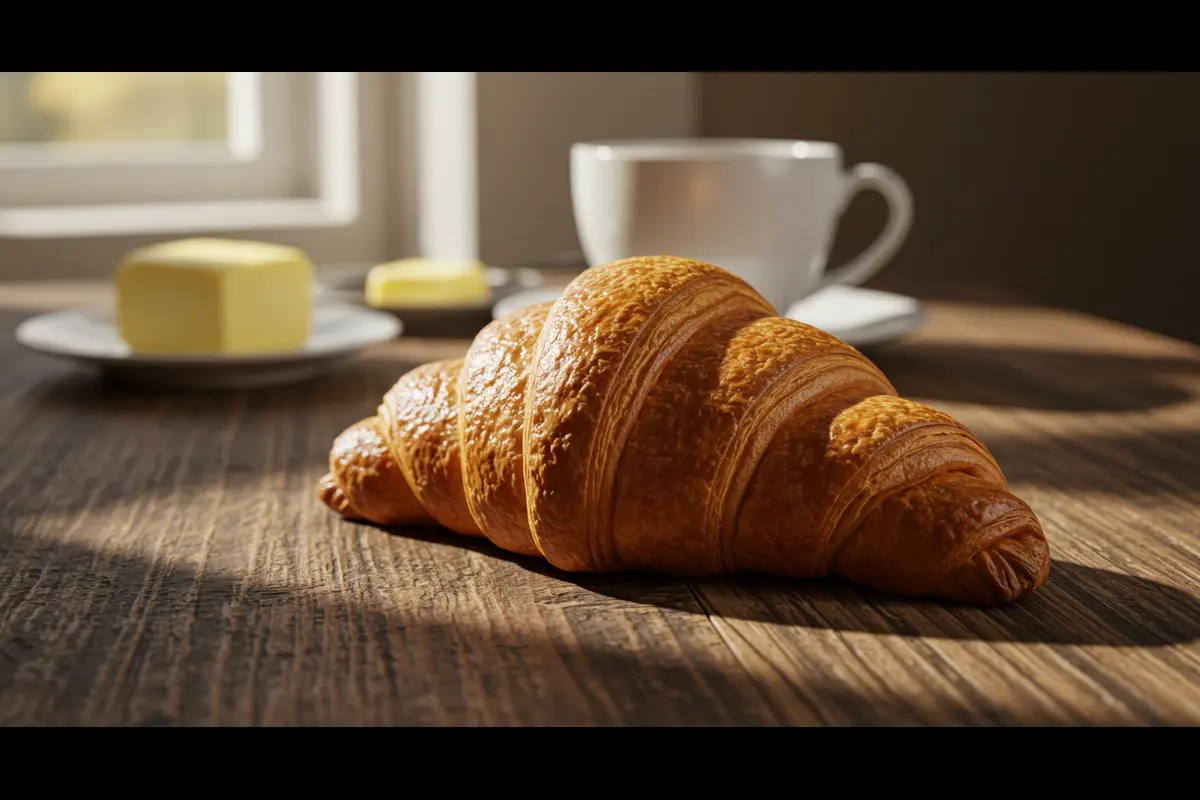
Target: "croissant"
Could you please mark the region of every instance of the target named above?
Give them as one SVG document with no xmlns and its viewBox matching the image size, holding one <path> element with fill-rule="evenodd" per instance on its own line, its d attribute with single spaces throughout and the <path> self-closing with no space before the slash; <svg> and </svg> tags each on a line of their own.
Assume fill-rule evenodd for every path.
<svg viewBox="0 0 1200 800">
<path fill-rule="evenodd" d="M 338 434 L 317 496 L 344 517 L 384 525 L 438 525 L 573 572 L 647 571 L 688 577 L 755 571 L 796 579 L 836 576 L 885 592 L 984 605 L 1010 603 L 1041 586 L 1050 571 L 1049 547 L 1035 512 L 1011 492 L 992 454 L 961 423 L 929 407 L 900 397 L 882 371 L 851 346 L 816 328 L 780 316 L 749 284 L 718 267 L 672 256 L 625 259 L 584 271 L 554 303 L 539 304 L 494 321 L 478 333 L 464 358 L 434 362 L 409 371 L 388 391 L 375 414 Z"/>
</svg>

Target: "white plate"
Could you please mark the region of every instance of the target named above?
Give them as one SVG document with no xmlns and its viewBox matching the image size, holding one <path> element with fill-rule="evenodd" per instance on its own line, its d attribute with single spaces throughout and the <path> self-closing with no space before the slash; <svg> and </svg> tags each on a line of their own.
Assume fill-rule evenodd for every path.
<svg viewBox="0 0 1200 800">
<path fill-rule="evenodd" d="M 347 304 L 322 303 L 315 307 L 311 337 L 299 350 L 250 354 L 135 354 L 120 337 L 111 308 L 83 308 L 44 314 L 24 321 L 16 328 L 16 339 L 25 347 L 44 354 L 102 368 L 142 382 L 199 388 L 243 388 L 276 384 L 310 378 L 351 357 L 369 345 L 396 338 L 404 326 L 394 315 Z"/>
<path fill-rule="evenodd" d="M 786 316 L 822 329 L 855 347 L 880 345 L 901 338 L 919 328 L 926 320 L 921 304 L 916 299 L 892 293 L 856 287 L 834 286 L 822 290 L 792 305 L 788 310 Z M 542 289 L 510 295 L 499 302 L 493 307 L 493 317 L 497 318 L 530 305 L 556 299 L 559 291 Z"/>
</svg>

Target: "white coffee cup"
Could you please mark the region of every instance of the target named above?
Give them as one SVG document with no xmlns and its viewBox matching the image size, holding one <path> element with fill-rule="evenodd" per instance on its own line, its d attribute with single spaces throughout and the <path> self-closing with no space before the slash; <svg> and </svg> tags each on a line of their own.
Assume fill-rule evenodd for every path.
<svg viewBox="0 0 1200 800">
<path fill-rule="evenodd" d="M 894 255 L 909 234 L 913 211 L 911 193 L 901 177 L 880 164 L 861 163 L 844 170 L 840 146 L 826 142 L 767 139 L 696 139 L 602 140 L 576 143 L 571 148 L 571 186 L 574 218 L 585 257 L 591 267 L 630 256 L 675 255 L 716 264 L 744 278 L 782 313 L 795 301 L 831 284 L 857 285 L 874 276 Z M 869 247 L 847 264 L 828 270 L 826 264 L 839 218 L 856 192 L 868 188 L 881 192 L 890 209 L 884 229 Z"/>
</svg>

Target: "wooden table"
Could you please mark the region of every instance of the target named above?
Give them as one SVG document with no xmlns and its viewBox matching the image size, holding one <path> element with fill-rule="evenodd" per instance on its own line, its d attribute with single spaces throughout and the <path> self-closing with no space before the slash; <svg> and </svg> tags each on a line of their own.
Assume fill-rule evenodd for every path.
<svg viewBox="0 0 1200 800">
<path fill-rule="evenodd" d="M 31 311 L 92 299 L 90 291 L 10 287 L 0 289 L 0 724 L 373 724 L 377 723 L 564 724 L 1195 724 L 1200 716 L 1200 348 L 1092 318 L 1042 309 L 934 304 L 927 329 L 905 342 L 871 353 L 903 393 L 948 411 L 976 430 L 1044 522 L 1056 560 L 1049 584 L 1016 608 L 983 610 L 888 598 L 839 582 L 796 583 L 755 577 L 691 582 L 651 577 L 579 577 L 447 533 L 414 531 L 400 535 L 339 521 L 312 494 L 333 434 L 371 410 L 394 378 L 415 362 L 461 353 L 464 341 L 401 340 L 381 347 L 325 378 L 292 387 L 212 396 L 153 393 L 109 386 L 84 370 L 20 350 L 8 334 Z"/>
</svg>

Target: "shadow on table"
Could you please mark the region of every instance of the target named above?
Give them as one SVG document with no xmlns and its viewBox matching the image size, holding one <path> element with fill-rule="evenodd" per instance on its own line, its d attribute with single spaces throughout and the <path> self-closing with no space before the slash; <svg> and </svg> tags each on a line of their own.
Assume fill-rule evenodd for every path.
<svg viewBox="0 0 1200 800">
<path fill-rule="evenodd" d="M 864 351 L 889 376 L 899 393 L 907 397 L 990 406 L 1063 411 L 1124 411 L 1141 410 L 1184 403 L 1195 395 L 1172 382 L 1177 375 L 1200 375 L 1200 361 L 1183 358 L 1143 357 L 1046 349 L 978 346 L 914 341 Z"/>
<path fill-rule="evenodd" d="M 567 631 L 557 643 L 535 626 L 469 626 L 449 613 L 379 607 L 333 579 L 321 586 L 269 585 L 139 556 L 99 552 L 80 545 L 14 537 L 0 564 L 0 583 L 15 601 L 0 606 L 0 725 L 517 724 L 768 724 L 778 721 L 755 690 L 755 681 L 729 655 L 727 671 L 718 663 L 697 663 L 684 652 L 635 653 L 574 639 Z"/>
<path fill-rule="evenodd" d="M 353 362 L 319 379 L 289 385 L 245 391 L 190 391 L 132 386 L 82 369 L 47 369 L 46 376 L 13 401 L 0 419 L 0 459 L 24 464 L 14 469 L 0 504 L 0 514 L 40 515 L 100 508 L 222 482 L 227 484 L 260 481 L 275 473 L 315 473 L 327 460 L 330 445 L 342 428 L 372 413 L 399 373 L 396 363 L 365 361 Z"/>
<path fill-rule="evenodd" d="M 550 624 L 531 607 L 506 618 L 503 603 L 486 616 L 467 618 L 452 604 L 395 606 L 383 592 L 369 597 L 360 582 L 318 572 L 306 577 L 275 570 L 270 584 L 257 574 L 234 575 L 171 560 L 95 550 L 78 543 L 14 536 L 5 538 L 0 581 L 10 602 L 0 604 L 0 725 L 388 725 L 772 725 L 777 724 L 898 725 L 1062 724 L 1064 710 L 1045 704 L 1006 708 L 1006 697 L 971 697 L 936 687 L 918 694 L 859 684 L 819 664 L 790 674 L 788 664 L 775 664 L 784 680 L 766 679 L 743 668 L 732 653 L 703 637 L 668 637 L 649 646 L 627 647 L 625 626 L 602 627 L 562 617 Z M 1124 721 L 1097 703 L 1086 715 L 1095 724 Z"/>
<path fill-rule="evenodd" d="M 1178 497 L 1181 492 L 1200 490 L 1200 429 L 1157 432 L 1135 430 L 1127 433 L 1095 432 L 1091 435 L 1069 436 L 1045 432 L 1038 435 L 1009 436 L 1004 434 L 990 434 L 983 441 L 995 457 L 1011 483 L 1048 488 L 1067 493 L 1086 492 L 1120 498 Z"/>
<path fill-rule="evenodd" d="M 610 637 L 577 635 L 567 620 L 548 627 L 532 615 L 493 626 L 485 619 L 465 620 L 451 608 L 397 608 L 335 579 L 264 585 L 252 576 L 237 577 L 161 559 L 93 550 L 78 543 L 10 537 L 0 564 L 0 584 L 12 601 L 0 605 L 0 725 L 388 725 L 703 725 L 988 723 L 1000 710 L 968 709 L 952 698 L 943 698 L 939 709 L 926 697 L 866 696 L 834 677 L 814 677 L 791 686 L 787 709 L 763 701 L 769 687 L 740 666 L 732 653 L 672 640 L 632 651 Z"/>
<path fill-rule="evenodd" d="M 1047 583 L 1032 595 L 1008 607 L 980 608 L 939 602 L 898 598 L 838 580 L 794 581 L 754 575 L 688 581 L 691 597 L 662 589 L 680 584 L 678 579 L 647 575 L 591 575 L 561 572 L 540 559 L 514 555 L 478 539 L 460 536 L 438 528 L 385 529 L 391 534 L 467 549 L 510 561 L 538 574 L 566 581 L 592 592 L 628 602 L 650 604 L 679 611 L 778 624 L 867 633 L 966 640 L 1131 647 L 1150 647 L 1190 642 L 1200 639 L 1200 600 L 1179 589 L 1156 581 L 1069 562 L 1055 562 Z"/>
</svg>

